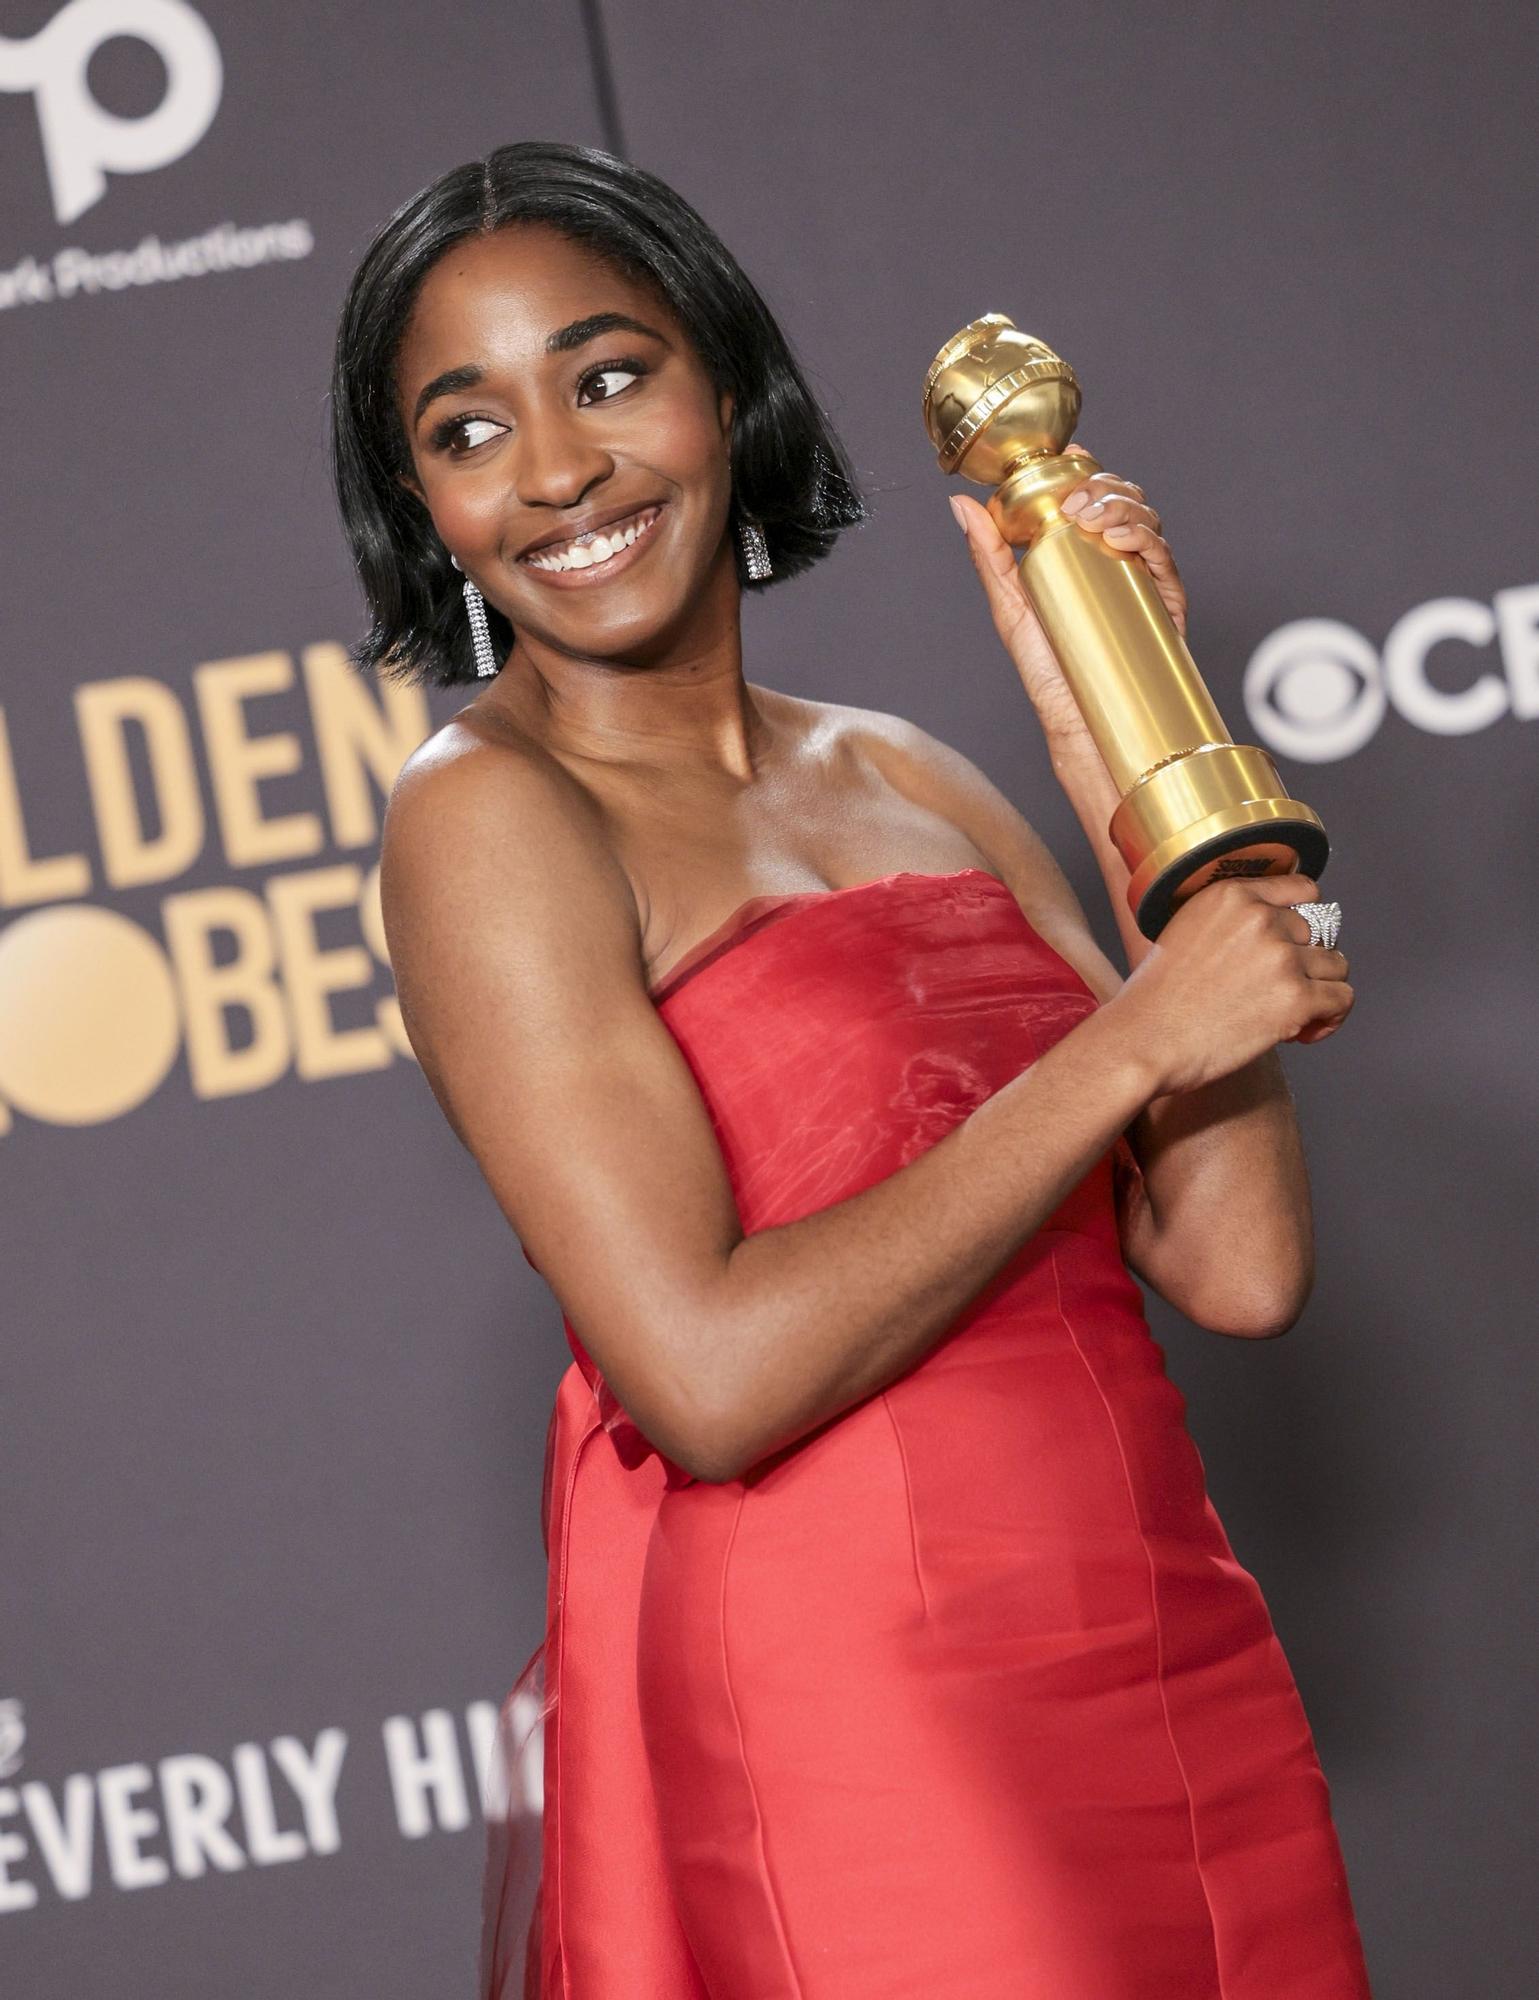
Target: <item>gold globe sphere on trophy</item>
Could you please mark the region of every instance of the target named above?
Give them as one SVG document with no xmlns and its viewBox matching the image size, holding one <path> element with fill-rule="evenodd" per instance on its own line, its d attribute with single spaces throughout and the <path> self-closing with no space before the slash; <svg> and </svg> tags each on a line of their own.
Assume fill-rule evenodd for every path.
<svg viewBox="0 0 1539 2000">
<path fill-rule="evenodd" d="M 1142 933 L 1153 939 L 1185 898 L 1216 878 L 1300 872 L 1317 879 L 1330 852 L 1324 827 L 1312 808 L 1291 798 L 1266 752 L 1233 742 L 1144 565 L 1061 512 L 1058 502 L 1100 466 L 1091 455 L 1063 455 L 1080 415 L 1081 395 L 1074 373 L 1058 355 L 1000 314 L 987 314 L 966 326 L 940 349 L 924 381 L 924 420 L 942 469 L 995 488 L 986 508 L 1006 542 L 1021 554 L 1020 579 L 1121 799 L 1108 831 L 1130 871 L 1128 902 Z"/>
</svg>

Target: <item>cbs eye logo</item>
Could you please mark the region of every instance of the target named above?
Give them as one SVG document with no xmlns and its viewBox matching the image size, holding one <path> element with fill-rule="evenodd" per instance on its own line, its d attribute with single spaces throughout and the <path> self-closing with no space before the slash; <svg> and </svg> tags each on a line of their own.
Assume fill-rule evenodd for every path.
<svg viewBox="0 0 1539 2000">
<path fill-rule="evenodd" d="M 1303 761 L 1328 761 L 1351 755 L 1371 738 L 1382 721 L 1387 703 L 1379 657 L 1371 643 L 1352 627 L 1334 620 L 1315 619 L 1293 622 L 1272 633 L 1253 654 L 1243 680 L 1243 699 L 1253 724 L 1273 750 Z"/>
<path fill-rule="evenodd" d="M 1341 760 L 1362 748 L 1377 731 L 1390 706 L 1415 727 L 1436 735 L 1463 735 L 1487 727 L 1509 712 L 1522 720 L 1539 716 L 1539 584 L 1498 591 L 1491 605 L 1456 597 L 1432 600 L 1405 613 L 1390 630 L 1380 651 L 1353 626 L 1330 619 L 1305 619 L 1280 627 L 1264 640 L 1250 659 L 1243 678 L 1243 704 L 1261 740 L 1283 755 L 1309 763 Z M 1444 644 L 1480 649 L 1498 645 L 1501 671 L 1489 666 L 1456 688 L 1437 685 L 1429 676 L 1429 656 Z"/>
<path fill-rule="evenodd" d="M 222 60 L 212 32 L 187 0 L 71 0 L 45 27 L 27 40 L 0 37 L 0 91 L 34 95 L 55 214 L 61 224 L 75 220 L 106 193 L 106 173 L 150 172 L 182 157 L 204 136 L 217 110 L 222 90 Z M 101 45 L 123 36 L 143 41 L 157 53 L 166 70 L 166 87 L 159 105 L 142 116 L 124 118 L 100 105 L 89 89 L 86 71 Z"/>
</svg>

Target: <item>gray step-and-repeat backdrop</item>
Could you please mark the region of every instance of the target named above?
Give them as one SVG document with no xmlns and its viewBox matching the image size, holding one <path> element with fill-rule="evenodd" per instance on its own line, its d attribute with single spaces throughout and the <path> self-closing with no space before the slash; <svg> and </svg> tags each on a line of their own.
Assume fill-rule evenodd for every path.
<svg viewBox="0 0 1539 2000">
<path fill-rule="evenodd" d="M 402 1036 L 379 925 L 375 868 L 381 802 L 401 758 L 459 702 L 366 685 L 343 662 L 360 615 L 324 472 L 325 383 L 337 304 L 372 226 L 437 172 L 518 136 L 615 144 L 680 187 L 731 242 L 781 315 L 873 493 L 873 518 L 827 566 L 747 612 L 749 677 L 804 694 L 904 712 L 978 759 L 1050 840 L 1110 945 L 1100 884 L 985 612 L 918 421 L 921 374 L 939 340 L 981 310 L 1003 309 L 1068 355 L 1086 386 L 1082 440 L 1158 504 L 1192 590 L 1192 646 L 1236 735 L 1265 742 L 1327 822 L 1360 1004 L 1344 1035 L 1287 1055 L 1314 1166 L 1320 1279 L 1304 1319 L 1280 1342 L 1226 1342 L 1150 1307 L 1236 1550 L 1261 1579 L 1316 1728 L 1377 1986 L 1385 2000 L 1527 1997 L 1532 1718 L 1535 752 L 1539 683 L 1533 364 L 1536 30 L 1529 8 L 1020 6 L 983 15 L 919 0 L 726 8 L 700 0 L 291 6 L 232 0 L 9 0 L 0 11 L 0 355 L 6 405 L 0 736 L 0 1390 L 0 1987 L 7 1996 L 401 2000 L 469 1992 L 478 1924 L 480 1768 L 494 1707 L 541 1631 L 538 1505 L 547 1408 L 566 1359 L 556 1309 L 434 1105 Z"/>
</svg>

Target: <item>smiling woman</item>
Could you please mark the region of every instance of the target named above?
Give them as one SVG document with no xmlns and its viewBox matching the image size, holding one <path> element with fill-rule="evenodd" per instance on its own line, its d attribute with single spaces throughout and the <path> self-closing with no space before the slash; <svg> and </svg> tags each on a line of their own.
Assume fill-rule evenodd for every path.
<svg viewBox="0 0 1539 2000">
<path fill-rule="evenodd" d="M 453 556 L 483 592 L 496 656 L 508 655 L 515 623 L 550 615 L 549 584 L 566 590 L 632 569 L 647 542 L 655 542 L 656 593 L 682 607 L 714 560 L 729 552 L 729 508 L 763 529 L 775 581 L 802 572 L 865 514 L 844 452 L 761 296 L 695 211 L 656 177 L 596 151 L 528 141 L 453 171 L 404 205 L 381 229 L 355 274 L 338 330 L 331 393 L 332 458 L 342 515 L 373 622 L 352 656 L 360 667 L 448 685 L 477 679 Z M 621 545 L 600 558 L 596 537 L 646 510 L 653 522 Z M 630 602 L 609 632 L 616 640 L 649 621 L 649 608 Z M 705 490 L 690 476 L 706 454 L 719 474 Z M 738 550 L 736 585 L 758 587 Z M 516 450 L 520 483 L 509 491 L 508 450 Z M 558 615 L 552 638 L 574 637 Z"/>
<path fill-rule="evenodd" d="M 343 310 L 332 403 L 337 490 L 372 621 L 357 664 L 449 684 L 476 679 L 465 603 L 484 603 L 501 664 L 401 768 L 383 825 L 380 905 L 404 1024 L 427 1080 L 559 1306 L 571 1357 L 549 1429 L 542 1521 L 549 1560 L 545 1633 L 504 1710 L 509 1806 L 488 1847 L 485 2000 L 965 2000 L 1018 1991 L 1084 2000 L 1365 2000 L 1366 1980 L 1322 1771 L 1259 1588 L 1228 1544 L 1130 1269 L 1214 1332 L 1247 1339 L 1286 1331 L 1307 1296 L 1313 1251 L 1303 1154 L 1274 1045 L 1337 1025 L 1352 1004 L 1342 954 L 1311 945 L 1300 876 L 1218 882 L 1179 909 L 1151 948 L 1129 913 L 1127 868 L 1106 836 L 1109 783 L 988 515 L 957 501 L 980 582 L 1101 866 L 1132 968 L 1126 982 L 1095 942 L 1066 878 L 1014 806 L 964 757 L 896 716 L 782 694 L 743 675 L 743 590 L 806 570 L 863 511 L 841 449 L 758 292 L 697 213 L 648 174 L 595 152 L 520 144 L 449 174 L 393 216 L 365 256 Z M 1176 567 L 1142 489 L 1099 469 L 1069 495 L 1062 534 L 1101 536 L 1185 614 Z M 544 1787 L 526 1813 L 516 1775 L 534 1760 Z"/>
</svg>

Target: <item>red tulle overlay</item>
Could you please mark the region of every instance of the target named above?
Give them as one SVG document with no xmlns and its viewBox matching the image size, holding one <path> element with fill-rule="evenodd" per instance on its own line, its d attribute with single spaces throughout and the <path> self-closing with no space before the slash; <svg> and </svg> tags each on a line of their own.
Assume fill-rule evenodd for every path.
<svg viewBox="0 0 1539 2000">
<path fill-rule="evenodd" d="M 1118 1239 L 1119 1202 L 1138 1167 L 1119 1141 L 913 1368 L 881 1391 L 733 1482 L 700 1483 L 659 1455 L 628 1418 L 567 1322 L 573 1356 L 552 1415 L 542 1515 L 550 1566 L 545 1635 L 504 1707 L 487 1856 L 481 2000 L 972 2000 L 1021 1993 L 1059 2000 L 1365 2000 L 1370 1991 L 1324 1778 L 1292 1675 L 1255 1580 L 1234 1556 Z M 782 1226 L 847 1199 L 912 1161 L 1095 1009 L 1095 998 L 988 872 L 966 869 L 748 903 L 664 979 L 653 998 L 703 1093 L 746 1233 Z"/>
</svg>

